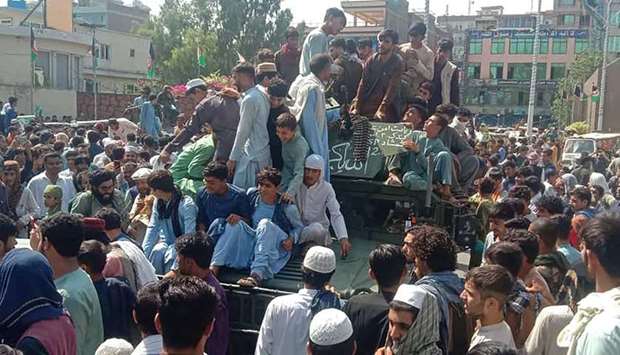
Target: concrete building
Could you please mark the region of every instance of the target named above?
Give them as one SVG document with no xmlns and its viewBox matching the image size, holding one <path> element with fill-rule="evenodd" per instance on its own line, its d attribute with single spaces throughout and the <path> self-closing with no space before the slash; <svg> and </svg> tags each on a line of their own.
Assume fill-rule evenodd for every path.
<svg viewBox="0 0 620 355">
<path fill-rule="evenodd" d="M 486 31 L 469 30 L 468 42 L 464 104 L 474 112 L 495 115 L 526 115 L 528 107 L 532 57 L 534 42 L 534 31 L 527 29 Z M 578 53 L 585 50 L 581 41 L 588 41 L 588 30 L 544 30 L 541 34 L 538 64 L 536 104 L 536 115 L 548 116 L 557 81 L 564 76 L 568 67 Z"/>
<path fill-rule="evenodd" d="M 58 31 L 51 29 L 38 29 L 34 30 L 38 51 L 38 56 L 34 63 L 31 62 L 30 28 L 23 26 L 12 26 L 0 25 L 0 47 L 5 49 L 0 54 L 0 97 L 4 100 L 10 96 L 16 96 L 18 100 L 18 113 L 32 114 L 36 108 L 42 110 L 44 115 L 68 115 L 76 117 L 76 98 L 81 79 L 82 64 L 88 52 L 90 45 L 90 37 L 80 33 L 70 33 Z"/>
<path fill-rule="evenodd" d="M 411 24 L 418 22 L 425 22 L 425 14 L 418 12 L 409 12 L 409 2 L 405 0 L 343 0 L 340 4 L 348 19 L 347 24 L 340 35 L 346 38 L 361 39 L 371 39 L 376 45 L 376 37 L 384 28 L 391 28 L 397 32 L 401 43 L 409 41 L 408 30 Z M 431 48 L 435 48 L 437 41 L 441 38 L 451 38 L 450 34 L 437 26 L 435 17 L 431 15 L 431 26 L 427 30 L 427 42 Z"/>
<path fill-rule="evenodd" d="M 37 10 L 28 20 L 28 26 L 18 26 L 27 14 L 27 10 L 22 8 L 2 7 L 0 11 L 0 46 L 5 49 L 0 56 L 0 100 L 4 100 L 9 96 L 16 96 L 20 99 L 19 112 L 30 114 L 36 109 L 42 110 L 44 115 L 70 116 L 77 117 L 76 98 L 79 92 L 92 93 L 95 85 L 91 51 L 93 40 L 93 33 L 91 29 L 72 23 L 73 31 L 65 31 L 49 28 L 43 28 L 43 11 Z M 99 93 L 126 94 L 132 95 L 138 92 L 139 82 L 147 78 L 147 62 L 149 54 L 150 40 L 128 33 L 114 31 L 107 29 L 97 29 L 95 33 L 95 55 L 97 59 L 97 85 Z M 54 5 L 67 5 L 72 0 L 49 0 L 47 14 L 55 19 L 47 24 L 56 23 L 62 28 L 72 21 L 71 13 L 54 11 L 66 7 Z M 34 65 L 30 65 L 30 26 L 33 27 L 39 53 Z"/>
<path fill-rule="evenodd" d="M 133 34 L 112 31 L 105 29 L 97 29 L 95 33 L 96 43 L 95 54 L 97 58 L 97 78 L 98 92 L 103 93 L 128 94 L 136 94 L 139 90 L 137 81 L 147 79 L 147 59 L 149 55 L 150 40 Z M 83 62 L 82 85 L 81 90 L 87 92 L 93 92 L 94 76 L 92 56 Z M 76 25 L 76 31 L 92 37 L 92 30 Z"/>
<path fill-rule="evenodd" d="M 615 99 L 614 93 L 620 92 L 620 80 L 614 80 L 620 77 L 620 57 L 609 62 L 607 69 L 607 74 L 606 87 L 607 91 L 604 103 L 603 127 L 602 131 L 616 133 L 620 132 L 620 121 L 616 115 L 620 110 L 620 100 Z M 595 130 L 598 125 L 599 102 L 593 102 L 591 99 L 593 87 L 600 87 L 601 83 L 601 70 L 597 70 L 583 86 L 583 92 L 585 100 L 576 100 L 573 105 L 573 121 L 583 120 L 587 122 L 593 131 Z"/>
<path fill-rule="evenodd" d="M 80 0 L 74 10 L 75 21 L 79 23 L 82 22 L 102 26 L 107 29 L 113 31 L 129 33 L 141 25 L 148 21 L 150 9 L 139 1 L 133 0 L 133 6 L 128 6 L 124 5 L 122 0 Z"/>
</svg>

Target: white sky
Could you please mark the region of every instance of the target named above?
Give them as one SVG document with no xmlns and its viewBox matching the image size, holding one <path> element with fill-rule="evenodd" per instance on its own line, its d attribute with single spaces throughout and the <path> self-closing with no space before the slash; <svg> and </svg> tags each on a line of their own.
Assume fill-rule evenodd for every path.
<svg viewBox="0 0 620 355">
<path fill-rule="evenodd" d="M 340 7 L 340 0 L 282 0 L 282 6 L 290 8 L 293 13 L 295 23 L 305 20 L 309 24 L 316 24 L 321 22 L 325 10 L 329 7 Z M 535 4 L 538 0 L 475 0 L 472 9 L 472 14 L 482 6 L 488 6 L 503 5 L 505 9 L 505 13 L 514 14 L 529 12 L 533 1 Z M 467 15 L 468 0 L 430 0 L 431 12 L 437 15 L 444 15 L 446 11 L 446 5 L 449 4 L 449 15 Z M 164 0 L 140 0 L 146 5 L 150 7 L 155 14 L 159 12 L 159 8 L 164 2 Z M 410 8 L 423 11 L 425 0 L 409 0 Z M 542 0 L 542 6 L 543 10 L 551 9 L 553 5 L 553 0 Z M 7 0 L 0 0 L 0 6 L 6 6 Z M 124 0 L 125 3 L 131 3 L 131 0 Z"/>
</svg>

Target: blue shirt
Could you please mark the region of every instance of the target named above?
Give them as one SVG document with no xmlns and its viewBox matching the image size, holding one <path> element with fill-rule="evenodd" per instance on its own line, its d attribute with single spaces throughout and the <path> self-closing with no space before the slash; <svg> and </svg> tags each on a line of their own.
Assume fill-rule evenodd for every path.
<svg viewBox="0 0 620 355">
<path fill-rule="evenodd" d="M 206 188 L 201 189 L 196 196 L 196 205 L 198 208 L 198 222 L 208 228 L 215 219 L 220 218 L 226 218 L 231 214 L 236 214 L 246 219 L 250 219 L 251 213 L 250 204 L 245 191 L 231 184 L 228 184 L 228 191 L 222 196 L 207 192 Z"/>
</svg>

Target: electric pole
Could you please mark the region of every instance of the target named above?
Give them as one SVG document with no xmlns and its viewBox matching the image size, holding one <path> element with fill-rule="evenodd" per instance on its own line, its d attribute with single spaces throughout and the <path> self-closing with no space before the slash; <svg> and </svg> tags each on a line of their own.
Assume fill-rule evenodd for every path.
<svg viewBox="0 0 620 355">
<path fill-rule="evenodd" d="M 527 125 L 527 134 L 528 138 L 531 138 L 533 134 L 533 121 L 535 112 L 536 92 L 537 70 L 537 57 L 539 53 L 540 41 L 540 33 L 542 21 L 542 14 L 541 12 L 542 0 L 539 0 L 538 5 L 538 11 L 536 15 L 536 22 L 533 49 L 532 66 L 531 73 L 530 90 L 528 110 Z"/>
</svg>

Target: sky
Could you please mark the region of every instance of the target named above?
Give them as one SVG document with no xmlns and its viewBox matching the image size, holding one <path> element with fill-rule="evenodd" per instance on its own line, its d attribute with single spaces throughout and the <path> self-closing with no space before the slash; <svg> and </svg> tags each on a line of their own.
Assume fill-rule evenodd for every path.
<svg viewBox="0 0 620 355">
<path fill-rule="evenodd" d="M 332 7 L 340 7 L 340 0 L 282 0 L 283 7 L 290 8 L 294 16 L 294 23 L 300 22 L 304 20 L 309 24 L 316 24 L 321 22 L 325 9 Z M 505 13 L 514 14 L 529 12 L 531 8 L 532 0 L 474 0 L 472 7 L 472 14 L 482 6 L 488 6 L 503 5 L 505 9 Z M 468 8 L 468 0 L 430 0 L 431 12 L 437 15 L 445 15 L 446 11 L 446 5 L 449 5 L 449 15 L 466 15 Z M 153 12 L 157 13 L 159 8 L 165 0 L 141 0 L 144 4 L 152 8 Z M 425 2 L 424 0 L 409 0 L 410 5 L 410 9 L 423 10 Z M 551 9 L 553 5 L 553 0 L 542 0 L 542 9 L 545 10 Z"/>
<path fill-rule="evenodd" d="M 290 8 L 294 16 L 293 22 L 297 23 L 305 20 L 308 25 L 320 24 L 326 8 L 340 6 L 340 0 L 282 0 L 282 6 L 286 8 Z M 538 0 L 473 0 L 472 10 L 472 14 L 482 6 L 488 6 L 503 5 L 505 9 L 505 13 L 514 14 L 529 12 L 531 9 L 532 3 Z M 445 15 L 446 11 L 446 5 L 449 5 L 449 15 L 466 15 L 468 8 L 468 0 L 430 0 L 431 12 L 437 15 Z M 159 13 L 159 8 L 164 2 L 164 0 L 141 0 L 145 5 L 149 6 L 154 14 Z M 409 0 L 410 5 L 410 9 L 423 10 L 425 2 L 424 0 Z M 553 5 L 553 0 L 542 0 L 542 9 L 545 10 L 551 9 Z M 5 6 L 7 1 L 5 0 L 0 0 L 0 5 Z M 131 3 L 131 0 L 124 0 L 125 3 Z"/>
</svg>

